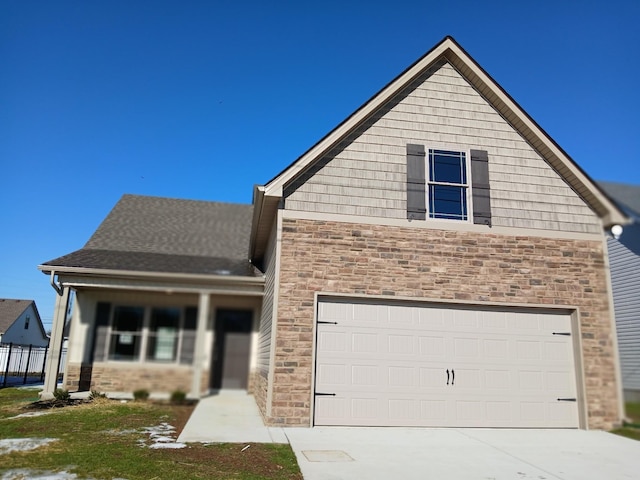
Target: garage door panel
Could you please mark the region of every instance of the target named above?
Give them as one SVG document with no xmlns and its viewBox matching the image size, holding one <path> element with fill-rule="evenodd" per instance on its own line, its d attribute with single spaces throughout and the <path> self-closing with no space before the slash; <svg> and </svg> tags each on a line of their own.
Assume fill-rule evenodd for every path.
<svg viewBox="0 0 640 480">
<path fill-rule="evenodd" d="M 576 385 L 572 341 L 569 335 L 552 335 L 554 331 L 570 332 L 570 316 L 528 312 L 477 310 L 435 307 L 370 305 L 339 303 L 340 308 L 326 308 L 332 302 L 320 302 L 318 308 L 316 371 L 316 392 L 332 394 L 328 396 L 316 396 L 315 425 L 441 426 L 578 427 L 577 402 L 558 402 L 558 398 L 576 398 Z M 331 317 L 322 317 L 324 311 Z"/>
</svg>

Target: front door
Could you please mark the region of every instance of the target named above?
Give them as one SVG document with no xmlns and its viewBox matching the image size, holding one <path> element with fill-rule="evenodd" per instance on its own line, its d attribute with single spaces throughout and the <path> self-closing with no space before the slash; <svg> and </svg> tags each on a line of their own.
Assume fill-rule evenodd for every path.
<svg viewBox="0 0 640 480">
<path fill-rule="evenodd" d="M 252 311 L 248 310 L 240 310 L 220 309 L 216 311 L 215 330 L 215 336 L 212 371 L 211 388 L 216 389 L 247 389 L 248 381 L 251 341 Z"/>
</svg>

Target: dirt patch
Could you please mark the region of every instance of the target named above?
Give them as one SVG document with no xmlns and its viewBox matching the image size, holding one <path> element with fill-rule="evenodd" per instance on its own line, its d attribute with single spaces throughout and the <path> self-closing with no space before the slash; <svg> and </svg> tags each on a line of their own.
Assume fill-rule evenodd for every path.
<svg viewBox="0 0 640 480">
<path fill-rule="evenodd" d="M 58 408 L 62 408 L 72 406 L 76 406 L 89 403 L 93 401 L 90 399 L 55 399 L 51 400 L 42 400 L 30 403 L 21 408 L 25 410 L 42 410 Z"/>
<path fill-rule="evenodd" d="M 172 405 L 171 408 L 173 416 L 171 423 L 176 429 L 176 435 L 179 436 L 184 428 L 192 413 L 195 407 L 195 404 L 186 404 L 182 405 Z"/>
<path fill-rule="evenodd" d="M 167 450 L 153 453 L 164 458 L 169 458 L 175 463 L 177 469 L 180 465 L 192 467 L 196 473 L 199 467 L 210 474 L 214 471 L 221 478 L 234 478 L 239 476 L 239 472 L 250 472 L 253 477 L 260 478 L 280 478 L 290 480 L 302 480 L 302 475 L 296 471 L 291 469 L 291 465 L 287 465 L 284 460 L 279 460 L 276 449 L 282 447 L 269 444 L 230 444 L 216 445 L 188 444 L 186 448 L 178 450 Z"/>
</svg>

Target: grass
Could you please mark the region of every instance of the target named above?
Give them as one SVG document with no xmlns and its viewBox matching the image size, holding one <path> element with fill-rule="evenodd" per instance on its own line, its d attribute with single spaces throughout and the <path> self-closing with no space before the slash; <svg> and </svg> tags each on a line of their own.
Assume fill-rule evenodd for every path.
<svg viewBox="0 0 640 480">
<path fill-rule="evenodd" d="M 622 427 L 614 430 L 611 432 L 623 436 L 636 440 L 640 440 L 640 403 L 630 403 L 625 404 L 626 411 L 626 415 L 630 421 L 625 423 Z"/>
<path fill-rule="evenodd" d="M 149 449 L 149 436 L 142 428 L 156 426 L 164 422 L 181 429 L 191 410 L 190 406 L 139 402 L 121 402 L 100 398 L 81 405 L 43 410 L 25 410 L 26 406 L 37 400 L 37 390 L 9 389 L 0 390 L 0 439 L 23 438 L 54 438 L 58 440 L 45 446 L 29 451 L 0 454 L 0 479 L 5 471 L 20 469 L 32 470 L 33 474 L 44 471 L 74 473 L 80 478 L 107 479 L 118 478 L 135 479 L 268 479 L 285 480 L 302 478 L 293 453 L 288 445 L 254 444 L 244 450 L 245 444 L 190 444 L 184 449 Z M 38 412 L 44 415 L 16 418 L 9 418 L 27 412 Z"/>
</svg>

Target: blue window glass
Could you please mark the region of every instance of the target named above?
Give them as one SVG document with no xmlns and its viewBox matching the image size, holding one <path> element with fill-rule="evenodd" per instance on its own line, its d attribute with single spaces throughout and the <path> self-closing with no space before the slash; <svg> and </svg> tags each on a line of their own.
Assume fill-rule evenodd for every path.
<svg viewBox="0 0 640 480">
<path fill-rule="evenodd" d="M 429 197 L 430 209 L 429 216 L 433 218 L 463 220 L 467 220 L 466 188 L 453 186 L 437 185 L 429 185 Z"/>
<path fill-rule="evenodd" d="M 464 152 L 456 152 L 440 150 L 430 150 L 430 182 L 447 183 L 466 184 L 466 161 Z"/>
</svg>

